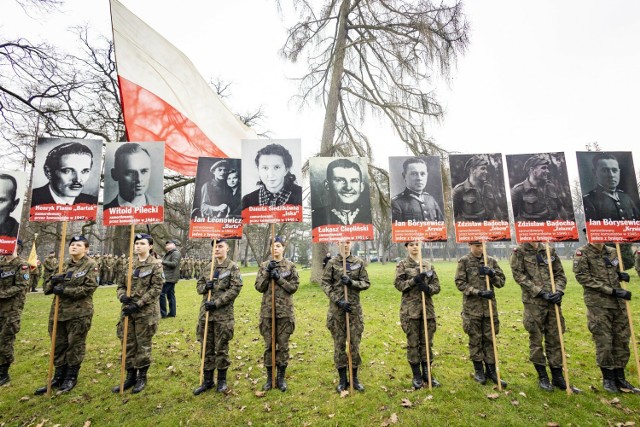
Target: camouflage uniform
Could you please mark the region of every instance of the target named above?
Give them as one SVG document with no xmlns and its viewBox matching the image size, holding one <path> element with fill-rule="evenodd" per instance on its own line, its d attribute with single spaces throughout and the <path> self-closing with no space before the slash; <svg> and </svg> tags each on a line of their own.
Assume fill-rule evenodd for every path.
<svg viewBox="0 0 640 427">
<path fill-rule="evenodd" d="M 21 315 L 24 306 L 26 295 L 29 289 L 29 266 L 25 260 L 19 257 L 9 261 L 3 257 L 0 263 L 0 366 L 5 365 L 10 365 L 14 360 L 14 343 L 16 334 L 19 332 Z"/>
<path fill-rule="evenodd" d="M 479 273 L 479 268 L 484 265 L 483 257 L 478 258 L 468 254 L 459 259 L 455 279 L 456 286 L 463 294 L 463 307 L 462 312 L 463 330 L 469 337 L 469 350 L 471 360 L 475 362 L 484 362 L 488 364 L 495 364 L 489 314 L 489 300 L 493 308 L 494 325 L 496 336 L 499 332 L 499 323 L 496 299 L 487 300 L 479 296 L 479 292 L 486 289 L 486 283 L 485 276 Z M 505 283 L 505 276 L 494 257 L 487 257 L 488 262 L 487 266 L 495 270 L 495 276 L 490 279 L 491 288 L 502 288 Z"/>
<path fill-rule="evenodd" d="M 242 280 L 239 269 L 236 263 L 227 258 L 224 262 L 218 264 L 217 259 L 214 265 L 214 278 L 217 271 L 217 279 L 214 279 L 215 285 L 211 293 L 211 301 L 215 302 L 217 308 L 209 312 L 207 336 L 207 345 L 205 357 L 204 369 L 208 371 L 219 370 L 226 370 L 230 365 L 231 361 L 229 357 L 229 341 L 233 338 L 234 330 L 234 302 L 242 288 Z M 197 328 L 197 339 L 202 343 L 204 338 L 205 316 L 206 311 L 204 304 L 207 300 L 208 293 L 205 289 L 206 283 L 209 279 L 211 264 L 209 263 L 204 270 L 197 283 L 197 293 L 203 295 Z"/>
<path fill-rule="evenodd" d="M 276 327 L 276 366 L 287 366 L 289 358 L 289 338 L 295 328 L 295 322 L 293 300 L 293 294 L 297 291 L 299 284 L 299 278 L 294 264 L 290 260 L 283 259 L 277 262 L 277 268 L 280 274 L 280 278 L 275 284 Z M 263 295 L 261 306 L 259 327 L 265 343 L 264 362 L 265 366 L 271 367 L 271 310 L 272 286 L 269 272 L 267 268 L 269 261 L 264 261 L 260 268 L 255 283 L 255 289 Z"/>
<path fill-rule="evenodd" d="M 50 276 L 57 273 L 58 265 L 58 259 L 54 256 L 49 255 L 45 259 L 43 265 L 44 272 L 43 277 L 43 283 L 47 281 Z"/>
<path fill-rule="evenodd" d="M 537 221 L 554 220 L 560 219 L 560 213 L 562 205 L 557 188 L 554 184 L 547 182 L 541 187 L 537 187 L 531 184 L 528 178 L 511 189 L 511 196 L 514 212 L 514 217 L 516 221 L 521 220 Z"/>
<path fill-rule="evenodd" d="M 104 261 L 104 278 L 105 284 L 113 284 L 114 280 L 115 280 L 114 275 L 114 271 L 115 261 L 113 257 L 113 255 L 109 254 Z"/>
<path fill-rule="evenodd" d="M 145 261 L 140 261 L 136 255 L 132 267 L 131 292 L 132 303 L 139 307 L 138 311 L 129 315 L 126 354 L 126 369 L 139 369 L 147 367 L 151 364 L 152 340 L 157 331 L 160 315 L 158 299 L 163 283 L 163 275 L 161 263 L 150 255 Z M 124 337 L 124 314 L 121 314 L 117 329 L 117 336 L 122 341 Z M 122 282 L 117 286 L 117 296 L 119 300 L 126 295 L 127 285 Z M 125 303 L 121 306 L 124 310 Z"/>
<path fill-rule="evenodd" d="M 126 269 L 127 265 L 125 256 L 120 256 L 115 260 L 114 267 L 114 280 L 118 285 L 126 282 Z"/>
<path fill-rule="evenodd" d="M 329 307 L 327 315 L 327 327 L 331 333 L 334 341 L 334 363 L 338 369 L 347 367 L 348 363 L 346 349 L 346 313 L 337 306 L 338 301 L 345 300 L 344 286 L 341 282 L 341 277 L 345 274 L 343 270 L 343 255 L 338 255 L 330 260 L 324 270 L 321 283 L 321 287 L 329 299 Z M 355 370 L 361 363 L 359 347 L 364 327 L 362 308 L 360 302 L 360 292 L 370 287 L 370 283 L 363 259 L 350 254 L 346 259 L 346 274 L 351 278 L 352 282 L 348 292 L 348 300 L 351 305 L 350 322 L 350 337 L 352 363 Z"/>
<path fill-rule="evenodd" d="M 35 292 L 39 282 L 40 277 L 42 274 L 42 266 L 38 260 L 37 263 L 36 267 L 33 267 L 30 274 L 30 282 L 31 292 Z"/>
</svg>

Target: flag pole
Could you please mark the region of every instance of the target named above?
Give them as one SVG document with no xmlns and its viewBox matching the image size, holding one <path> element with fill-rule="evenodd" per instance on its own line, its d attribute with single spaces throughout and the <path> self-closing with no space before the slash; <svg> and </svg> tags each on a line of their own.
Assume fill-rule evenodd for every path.
<svg viewBox="0 0 640 427">
<path fill-rule="evenodd" d="M 625 304 L 631 335 L 631 343 L 633 348 L 637 374 L 639 382 L 640 380 L 640 362 L 635 334 L 634 332 L 633 319 L 631 312 L 631 308 L 628 300 L 625 300 Z M 616 249 L 617 255 L 619 262 L 618 266 L 620 272 L 624 272 L 624 263 L 621 254 L 620 244 L 616 242 Z M 622 281 L 620 281 L 620 286 L 626 290 L 625 286 L 624 286 Z"/>
<path fill-rule="evenodd" d="M 498 352 L 496 338 L 495 328 L 494 323 L 493 302 L 492 300 L 488 300 L 492 339 L 493 349 L 495 361 L 497 382 L 498 391 L 502 391 L 499 362 Z M 488 263 L 488 259 L 486 251 L 486 242 L 482 240 L 482 246 L 483 254 L 484 264 L 486 267 Z M 486 288 L 487 290 L 491 290 L 489 276 L 485 274 Z"/>
<path fill-rule="evenodd" d="M 275 298 L 276 284 L 274 279 L 271 279 L 271 364 L 272 362 L 270 376 L 271 374 L 272 384 L 275 385 L 276 383 L 276 316 L 275 312 L 276 308 L 275 303 Z M 271 251 L 272 259 L 274 259 L 275 229 L 275 224 L 271 222 Z"/>
<path fill-rule="evenodd" d="M 124 390 L 126 358 L 126 353 L 129 321 L 129 315 L 124 316 L 123 334 L 122 347 L 120 381 L 120 394 L 124 395 Z M 127 280 L 126 296 L 131 297 L 132 275 L 133 251 L 134 242 L 135 224 L 130 224 L 130 235 L 129 258 Z"/>
<path fill-rule="evenodd" d="M 348 312 L 345 312 L 346 326 L 346 345 L 348 364 L 349 374 L 348 372 L 350 394 L 353 395 L 353 365 L 351 351 L 350 323 L 350 316 Z M 347 258 L 346 249 L 346 242 L 342 242 L 343 268 L 343 275 L 346 275 L 346 256 Z M 345 302 L 348 303 L 349 302 L 348 295 L 348 289 L 347 285 L 343 285 L 344 297 Z"/>
<path fill-rule="evenodd" d="M 203 336 L 202 349 L 200 369 L 200 384 L 202 385 L 204 381 L 204 372 L 205 356 L 207 344 L 208 327 L 209 315 L 209 311 L 205 309 L 205 322 Z M 217 239 L 214 239 L 213 242 L 211 258 L 211 264 L 209 277 L 210 281 L 213 281 L 214 270 L 215 254 L 215 249 L 217 245 Z M 212 292 L 208 289 L 207 302 L 210 302 Z"/>
<path fill-rule="evenodd" d="M 431 362 L 430 353 L 430 345 L 428 333 L 428 326 L 426 304 L 426 298 L 424 292 L 420 292 L 421 294 L 423 321 L 426 351 L 427 365 L 427 371 L 428 387 L 429 391 L 432 391 Z M 423 270 L 422 243 L 420 241 L 419 262 L 419 270 L 421 274 Z"/>
<path fill-rule="evenodd" d="M 49 363 L 48 370 L 47 391 L 47 395 L 51 396 L 52 386 L 51 388 L 53 374 L 55 350 L 59 309 L 59 295 L 55 295 L 54 300 L 54 312 L 51 336 L 51 342 Z M 67 223 L 65 220 L 62 224 L 61 238 L 59 250 L 58 275 L 62 273 L 64 260 L 64 252 L 66 241 Z"/>
</svg>

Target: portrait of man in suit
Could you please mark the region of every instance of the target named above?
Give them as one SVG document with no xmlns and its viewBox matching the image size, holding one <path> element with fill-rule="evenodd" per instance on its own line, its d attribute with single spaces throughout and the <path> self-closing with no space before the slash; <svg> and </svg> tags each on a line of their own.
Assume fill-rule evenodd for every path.
<svg viewBox="0 0 640 427">
<path fill-rule="evenodd" d="M 17 195 L 17 180 L 12 176 L 5 173 L 0 173 L 0 236 L 17 237 L 19 228 L 19 224 L 17 220 L 11 216 L 20 204 L 20 199 Z"/>
</svg>

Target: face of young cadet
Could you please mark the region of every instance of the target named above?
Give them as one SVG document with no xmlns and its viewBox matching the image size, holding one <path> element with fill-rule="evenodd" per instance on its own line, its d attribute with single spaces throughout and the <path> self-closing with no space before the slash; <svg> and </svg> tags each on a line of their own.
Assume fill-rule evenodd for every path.
<svg viewBox="0 0 640 427">
<path fill-rule="evenodd" d="M 351 205 L 357 202 L 364 188 L 359 172 L 353 168 L 335 167 L 329 180 L 325 185 L 329 191 L 337 197 L 338 201 L 345 205 Z"/>
<path fill-rule="evenodd" d="M 277 193 L 284 187 L 284 178 L 288 171 L 288 170 L 285 166 L 283 158 L 278 155 L 261 155 L 258 161 L 258 171 L 261 182 L 263 183 L 268 191 L 272 193 Z"/>
<path fill-rule="evenodd" d="M 147 239 L 140 239 L 134 242 L 134 251 L 137 255 L 145 257 L 148 256 L 151 249 L 151 245 Z"/>
<path fill-rule="evenodd" d="M 413 257 L 417 257 L 420 251 L 420 242 L 414 241 L 415 242 L 410 242 L 407 244 L 407 248 L 408 254 L 412 256 Z"/>
<path fill-rule="evenodd" d="M 471 254 L 475 257 L 479 257 L 482 256 L 483 252 L 482 248 L 482 244 L 472 244 L 468 246 L 470 246 L 470 250 Z"/>
<path fill-rule="evenodd" d="M 415 192 L 421 193 L 426 186 L 428 177 L 428 173 L 426 165 L 422 163 L 412 163 L 407 166 L 406 170 L 403 175 L 404 177 L 406 187 L 411 190 Z"/>
<path fill-rule="evenodd" d="M 144 195 L 148 188 L 151 174 L 151 159 L 147 153 L 142 151 L 132 153 L 123 157 L 120 167 L 120 170 L 116 171 L 118 177 L 119 193 L 123 199 L 130 202 L 135 198 Z"/>
<path fill-rule="evenodd" d="M 236 188 L 238 184 L 239 181 L 238 174 L 237 172 L 233 172 L 227 176 L 227 183 L 228 187 L 232 188 Z"/>
<path fill-rule="evenodd" d="M 14 195 L 16 191 L 12 181 L 8 179 L 0 179 L 0 224 L 3 224 L 5 222 L 16 207 L 19 202 L 19 198 L 14 200 Z"/>
<path fill-rule="evenodd" d="M 273 245 L 273 254 L 274 258 L 279 259 L 281 259 L 283 255 L 284 251 L 284 246 L 279 242 L 275 242 Z"/>
<path fill-rule="evenodd" d="M 62 197 L 77 197 L 82 191 L 90 175 L 92 164 L 92 159 L 89 155 L 83 154 L 65 154 L 60 157 L 59 161 L 58 168 L 54 170 L 45 169 L 45 174 L 50 182 L 50 186 L 56 194 Z"/>
<path fill-rule="evenodd" d="M 71 242 L 69 246 L 69 253 L 72 257 L 79 258 L 80 258 L 85 255 L 88 250 L 88 249 L 87 245 L 86 247 L 84 241 L 78 241 L 76 242 Z"/>
<path fill-rule="evenodd" d="M 216 245 L 214 251 L 214 256 L 217 260 L 222 261 L 223 261 L 227 258 L 228 250 L 229 252 L 229 247 L 226 242 L 219 242 L 221 243 L 216 243 Z"/>
<path fill-rule="evenodd" d="M 345 241 L 340 244 L 340 249 L 341 253 L 343 256 L 347 256 L 350 254 L 351 250 L 351 242 L 349 241 Z"/>
<path fill-rule="evenodd" d="M 613 159 L 600 159 L 597 163 L 594 172 L 598 184 L 609 191 L 614 191 L 618 186 L 620 179 L 620 169 L 617 160 Z"/>
</svg>

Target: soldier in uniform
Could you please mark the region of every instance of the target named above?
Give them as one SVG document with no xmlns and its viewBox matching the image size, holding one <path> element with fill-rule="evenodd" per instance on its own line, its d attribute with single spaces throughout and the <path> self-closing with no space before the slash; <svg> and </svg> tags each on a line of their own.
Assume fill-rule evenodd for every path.
<svg viewBox="0 0 640 427">
<path fill-rule="evenodd" d="M 422 294 L 425 298 L 429 341 L 429 350 L 430 360 L 433 361 L 433 339 L 436 329 L 436 319 L 432 296 L 440 292 L 440 283 L 434 267 L 424 260 L 421 273 L 420 257 L 421 243 L 417 241 L 404 243 L 409 255 L 403 260 L 399 261 L 396 267 L 395 288 L 402 293 L 400 312 L 401 327 L 407 336 L 407 358 L 412 370 L 413 378 L 412 384 L 415 389 L 421 388 L 428 380 L 428 373 L 422 304 Z M 430 384 L 434 387 L 439 387 L 440 383 L 432 375 Z"/>
<path fill-rule="evenodd" d="M 126 264 L 125 266 L 126 261 L 124 253 L 120 257 L 116 257 L 114 265 L 114 279 L 115 283 L 119 285 L 124 283 L 124 279 Z"/>
<path fill-rule="evenodd" d="M 620 281 L 629 281 L 629 275 L 625 272 L 620 272 L 618 268 L 619 261 L 615 249 L 606 246 L 602 243 L 590 243 L 581 247 L 574 254 L 573 271 L 578 282 L 583 286 L 585 303 L 587 307 L 587 314 L 588 326 L 596 347 L 596 361 L 602 372 L 603 378 L 603 387 L 607 392 L 618 393 L 620 387 L 640 394 L 640 389 L 636 388 L 625 379 L 625 369 L 630 357 L 629 343 L 631 334 L 627 314 L 625 300 L 631 300 L 631 293 L 621 287 Z"/>
<path fill-rule="evenodd" d="M 280 237 L 276 237 L 272 245 L 273 260 L 262 262 L 255 283 L 255 289 L 263 295 L 260 312 L 260 321 L 259 328 L 265 342 L 264 363 L 267 373 L 267 380 L 262 389 L 266 391 L 271 389 L 273 385 L 272 370 L 272 351 L 271 344 L 272 324 L 271 302 L 273 286 L 275 286 L 276 334 L 276 358 L 277 374 L 276 387 L 283 392 L 288 388 L 285 379 L 285 373 L 289 358 L 289 339 L 295 328 L 293 297 L 299 286 L 299 278 L 294 263 L 284 258 L 284 242 Z"/>
<path fill-rule="evenodd" d="M 553 391 L 554 386 L 566 391 L 566 384 L 563 374 L 562 356 L 555 308 L 557 304 L 563 331 L 565 322 L 560 307 L 567 280 L 560 259 L 557 255 L 554 248 L 550 249 L 551 261 L 556 291 L 552 293 L 548 262 L 545 246 L 536 242 L 522 244 L 515 248 L 510 260 L 511 267 L 514 279 L 520 286 L 522 290 L 522 301 L 524 305 L 523 322 L 525 328 L 529 334 L 530 361 L 534 364 L 539 380 L 539 387 L 546 391 Z M 553 376 L 550 383 L 546 368 L 547 361 Z M 545 344 L 543 348 L 543 338 Z"/>
<path fill-rule="evenodd" d="M 198 340 L 202 343 L 204 342 L 205 312 L 209 311 L 207 334 L 207 345 L 204 357 L 204 381 L 193 393 L 198 395 L 214 387 L 214 369 L 218 370 L 216 392 L 224 392 L 228 390 L 226 379 L 226 374 L 231 362 L 229 355 L 229 343 L 234 333 L 234 302 L 242 288 L 242 280 L 238 265 L 228 258 L 229 245 L 225 239 L 211 241 L 213 246 L 215 241 L 214 253 L 213 280 L 210 279 L 211 263 L 207 265 L 197 283 L 197 292 L 203 296 L 197 329 Z M 211 299 L 207 300 L 210 291 Z"/>
<path fill-rule="evenodd" d="M 359 391 L 364 391 L 364 387 L 358 380 L 358 368 L 361 363 L 359 348 L 364 327 L 363 313 L 360 301 L 360 292 L 366 290 L 370 287 L 369 277 L 362 259 L 351 254 L 351 242 L 347 241 L 342 244 L 341 252 L 330 260 L 324 270 L 321 283 L 321 287 L 329 299 L 329 307 L 327 315 L 327 327 L 332 335 L 334 343 L 334 362 L 339 374 L 339 383 L 336 389 L 339 393 L 347 389 L 349 384 L 347 377 L 348 358 L 346 351 L 350 351 L 352 362 L 351 380 L 354 388 Z M 350 314 L 350 349 L 346 349 L 346 314 Z M 343 268 L 343 258 L 346 254 L 346 272 Z M 349 291 L 346 297 L 344 291 L 345 285 Z"/>
<path fill-rule="evenodd" d="M 444 216 L 440 207 L 433 196 L 426 192 L 425 188 L 427 184 L 428 173 L 426 161 L 419 157 L 413 157 L 403 161 L 403 171 L 402 175 L 406 186 L 405 190 L 392 198 L 392 221 L 444 221 Z"/>
<path fill-rule="evenodd" d="M 31 292 L 35 292 L 39 282 L 39 280 L 42 274 L 42 266 L 40 260 L 36 260 L 36 266 L 32 268 L 31 273 L 30 282 Z"/>
<path fill-rule="evenodd" d="M 493 187 L 487 183 L 489 162 L 485 157 L 478 155 L 474 155 L 466 161 L 464 168 L 468 178 L 454 187 L 452 195 L 454 212 L 454 216 L 457 221 L 476 221 L 481 222 L 485 220 L 491 220 L 503 218 L 503 214 L 495 197 L 495 193 Z"/>
<path fill-rule="evenodd" d="M 112 285 L 114 280 L 115 280 L 114 275 L 115 260 L 113 254 L 108 254 L 108 255 L 105 261 L 105 268 L 106 266 L 105 275 L 105 283 L 108 285 Z"/>
<path fill-rule="evenodd" d="M 16 335 L 19 331 L 21 316 L 29 286 L 29 264 L 19 256 L 22 250 L 22 240 L 17 240 L 16 252 L 12 255 L 7 255 L 0 258 L 0 386 L 10 381 L 9 369 L 14 360 L 14 344 Z"/>
<path fill-rule="evenodd" d="M 497 377 L 489 313 L 489 303 L 492 303 L 494 321 L 495 335 L 499 334 L 499 323 L 497 305 L 495 298 L 494 288 L 502 288 L 505 283 L 505 276 L 495 258 L 488 256 L 486 266 L 483 259 L 483 250 L 481 242 L 469 242 L 470 253 L 459 259 L 455 277 L 456 286 L 463 294 L 462 322 L 464 332 L 468 335 L 470 356 L 474 366 L 474 380 L 485 385 L 488 377 L 497 385 Z M 491 289 L 487 289 L 486 280 L 488 275 Z M 502 381 L 502 386 L 506 387 L 507 383 Z M 485 366 L 483 371 L 483 361 Z"/>
<path fill-rule="evenodd" d="M 49 333 L 51 334 L 53 327 L 54 308 L 57 300 L 59 305 L 54 358 L 55 372 L 51 386 L 59 388 L 59 392 L 67 392 L 72 390 L 77 383 L 78 374 L 85 355 L 86 339 L 91 326 L 93 314 L 93 294 L 98 285 L 97 281 L 98 269 L 97 265 L 87 254 L 90 242 L 83 236 L 79 235 L 71 238 L 69 245 L 69 252 L 71 259 L 65 262 L 62 273 L 53 275 L 42 285 L 45 295 L 53 294 L 57 297 L 53 299 L 49 319 Z M 47 385 L 34 391 L 37 396 L 46 393 Z"/>
<path fill-rule="evenodd" d="M 610 219 L 615 220 L 635 220 L 640 219 L 640 212 L 637 206 L 627 194 L 622 190 L 617 187 L 620 182 L 620 167 L 617 159 L 612 153 L 598 153 L 592 158 L 593 170 L 593 174 L 597 182 L 597 186 L 583 197 L 586 218 L 594 220 Z"/>
<path fill-rule="evenodd" d="M 151 354 L 153 337 L 157 331 L 160 314 L 158 299 L 164 282 L 161 262 L 152 256 L 153 240 L 152 235 L 139 233 L 134 236 L 134 255 L 132 268 L 131 291 L 128 297 L 126 280 L 119 283 L 117 290 L 117 296 L 122 305 L 122 313 L 117 328 L 117 335 L 121 342 L 124 338 L 124 317 L 128 317 L 128 323 L 125 368 L 127 372 L 126 378 L 123 386 L 124 390 L 133 387 L 132 393 L 139 393 L 145 388 L 147 381 L 147 373 L 152 360 Z M 120 384 L 112 388 L 112 392 L 116 393 L 120 392 Z"/>
<path fill-rule="evenodd" d="M 533 155 L 527 159 L 524 165 L 524 170 L 528 176 L 524 181 L 515 185 L 511 190 L 511 196 L 514 212 L 514 217 L 516 221 L 524 220 L 529 221 L 537 221 L 556 220 L 561 219 L 562 203 L 559 197 L 559 193 L 555 185 L 548 181 L 549 173 L 549 161 L 544 157 L 537 155 Z"/>
<path fill-rule="evenodd" d="M 51 251 L 45 259 L 43 265 L 44 270 L 43 279 L 43 283 L 47 281 L 54 274 L 55 274 L 58 268 L 58 261 L 55 256 L 55 252 Z"/>
</svg>

